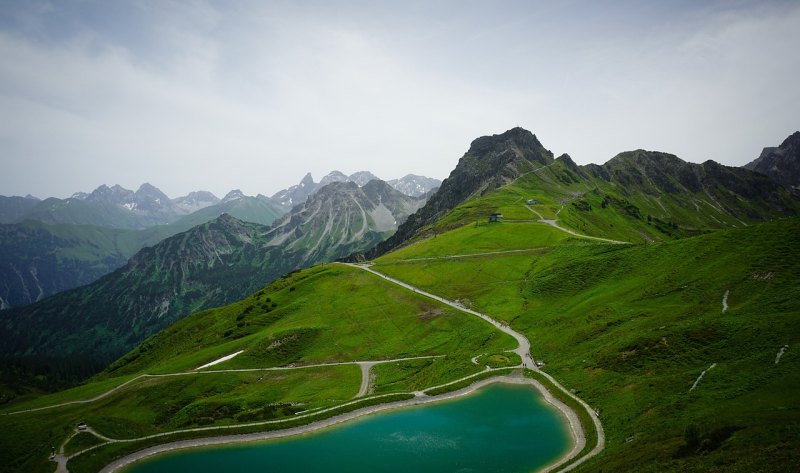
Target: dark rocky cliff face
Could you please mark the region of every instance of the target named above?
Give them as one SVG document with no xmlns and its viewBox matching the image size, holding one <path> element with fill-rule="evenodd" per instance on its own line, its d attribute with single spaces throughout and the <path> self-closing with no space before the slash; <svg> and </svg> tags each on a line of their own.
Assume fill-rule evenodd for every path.
<svg viewBox="0 0 800 473">
<path fill-rule="evenodd" d="M 653 195 L 670 194 L 674 196 L 697 194 L 702 194 L 730 214 L 740 218 L 762 219 L 754 208 L 745 209 L 741 201 L 752 201 L 766 204 L 788 215 L 794 215 L 796 206 L 792 206 L 773 181 L 765 176 L 741 168 L 725 166 L 710 160 L 700 164 L 686 162 L 671 154 L 649 151 L 637 150 L 619 154 L 601 166 L 592 164 L 580 167 L 590 176 L 618 185 L 620 193 L 627 196 L 637 193 Z"/>
<path fill-rule="evenodd" d="M 354 255 L 355 260 L 361 257 L 372 258 L 391 250 L 410 238 L 425 226 L 433 223 L 458 205 L 474 195 L 481 195 L 509 183 L 524 173 L 552 163 L 554 159 L 552 153 L 544 148 L 533 133 L 521 128 L 514 128 L 500 135 L 484 136 L 473 141 L 468 151 L 460 160 L 448 178 L 443 181 L 438 191 L 432 195 L 424 207 L 409 217 L 398 229 L 394 235 L 363 256 Z"/>
<path fill-rule="evenodd" d="M 768 176 L 776 182 L 788 189 L 800 189 L 800 130 L 787 137 L 779 147 L 769 147 L 765 148 L 757 159 L 742 167 Z"/>
</svg>

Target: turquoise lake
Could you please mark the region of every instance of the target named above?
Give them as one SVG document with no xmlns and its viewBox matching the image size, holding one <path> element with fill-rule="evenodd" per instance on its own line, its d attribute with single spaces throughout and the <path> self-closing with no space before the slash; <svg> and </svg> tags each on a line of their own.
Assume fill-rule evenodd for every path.
<svg viewBox="0 0 800 473">
<path fill-rule="evenodd" d="M 311 434 L 264 442 L 180 451 L 160 455 L 140 462 L 125 470 L 126 473 L 211 472 L 384 472 L 529 472 L 554 461 L 570 448 L 570 437 L 562 416 L 531 386 L 495 384 L 484 387 L 468 396 L 442 402 L 379 413 Z"/>
</svg>

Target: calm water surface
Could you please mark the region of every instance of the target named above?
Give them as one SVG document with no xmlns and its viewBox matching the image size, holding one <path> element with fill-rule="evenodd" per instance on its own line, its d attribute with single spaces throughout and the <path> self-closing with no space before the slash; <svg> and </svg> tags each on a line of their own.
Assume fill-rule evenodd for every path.
<svg viewBox="0 0 800 473">
<path fill-rule="evenodd" d="M 265 473 L 350 472 L 528 472 L 553 461 L 566 452 L 570 445 L 568 430 L 559 413 L 531 386 L 495 385 L 487 386 L 468 396 L 448 401 L 377 414 L 316 433 L 290 438 L 236 446 L 212 447 L 165 454 L 140 462 L 125 472 L 132 473 L 196 472 L 201 473 L 261 472 Z"/>
</svg>

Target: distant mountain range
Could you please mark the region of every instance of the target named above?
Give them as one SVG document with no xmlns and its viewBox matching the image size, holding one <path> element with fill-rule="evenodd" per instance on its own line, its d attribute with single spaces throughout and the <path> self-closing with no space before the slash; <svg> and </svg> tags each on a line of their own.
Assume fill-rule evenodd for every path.
<svg viewBox="0 0 800 473">
<path fill-rule="evenodd" d="M 232 190 L 222 199 L 207 191 L 197 191 L 181 197 L 171 199 L 159 189 L 148 183 L 142 184 L 136 192 L 116 185 L 110 187 L 104 184 L 90 193 L 78 192 L 66 199 L 50 198 L 42 200 L 32 196 L 0 196 L 0 223 L 11 224 L 29 220 L 33 220 L 48 224 L 68 224 L 91 225 L 113 228 L 138 230 L 171 223 L 201 210 L 246 198 L 250 199 L 249 203 L 242 206 L 248 208 L 237 215 L 236 205 L 229 205 L 224 212 L 208 211 L 216 216 L 226 212 L 241 219 L 257 223 L 268 224 L 294 206 L 302 203 L 312 194 L 331 182 L 354 182 L 361 187 L 378 177 L 367 171 L 361 171 L 348 176 L 338 171 L 333 171 L 315 183 L 309 172 L 297 185 L 280 191 L 269 197 L 260 194 L 254 197 L 246 196 L 240 189 Z M 438 187 L 440 180 L 409 174 L 402 178 L 388 181 L 389 185 L 401 192 L 412 197 L 419 197 Z M 254 212 L 253 199 L 257 199 L 264 213 Z"/>
<path fill-rule="evenodd" d="M 152 184 L 144 183 L 135 192 L 117 185 L 112 186 L 102 185 L 90 193 L 77 192 L 67 199 L 49 198 L 43 200 L 27 197 L 8 197 L 0 196 L 0 223 L 12 224 L 28 220 L 33 220 L 48 224 L 66 224 L 89 225 L 121 229 L 139 230 L 172 223 L 195 212 L 246 197 L 239 191 L 232 191 L 225 199 L 221 200 L 208 191 L 198 191 L 172 200 Z M 262 198 L 265 213 L 257 217 L 257 221 L 267 224 L 285 212 L 264 196 L 249 199 Z M 219 215 L 225 212 L 215 212 Z"/>
<path fill-rule="evenodd" d="M 264 196 L 253 197 L 240 195 L 222 200 L 217 199 L 211 206 L 202 204 L 214 201 L 201 193 L 177 200 L 176 206 L 188 209 L 201 208 L 170 223 L 139 229 L 118 228 L 99 224 L 72 224 L 44 223 L 31 218 L 17 223 L 0 225 L 0 310 L 30 304 L 55 293 L 90 283 L 125 264 L 128 259 L 143 247 L 153 245 L 168 237 L 227 214 L 246 221 L 268 225 L 284 213 Z M 82 206 L 84 200 L 68 199 L 65 208 Z M 86 216 L 89 221 L 93 220 L 90 208 Z M 16 198 L 4 198 L 8 202 Z M 105 203 L 99 205 L 108 208 Z M 96 218 L 101 223 L 105 220 Z M 90 202 L 90 206 L 98 205 Z"/>
<path fill-rule="evenodd" d="M 139 251 L 121 268 L 88 285 L 56 294 L 32 305 L 2 312 L 0 320 L 0 337 L 7 341 L 0 350 L 0 356 L 13 359 L 42 355 L 81 359 L 90 354 L 98 360 L 111 361 L 150 335 L 188 314 L 237 300 L 289 271 L 342 257 L 354 251 L 366 250 L 389 235 L 412 213 L 425 203 L 423 199 L 406 196 L 382 181 L 371 180 L 361 188 L 353 182 L 332 182 L 320 189 L 270 227 L 242 221 L 226 214 Z"/>
<path fill-rule="evenodd" d="M 273 199 L 262 195 L 248 196 L 236 188 L 220 199 L 210 192 L 198 191 L 172 200 L 156 187 L 146 183 L 135 192 L 119 186 L 101 186 L 91 193 L 76 193 L 68 199 L 49 198 L 43 201 L 34 197 L 0 197 L 0 310 L 31 304 L 55 293 L 90 283 L 121 266 L 141 248 L 155 244 L 163 239 L 210 221 L 226 213 L 242 221 L 270 225 L 295 205 L 303 204 L 308 197 L 332 182 L 351 182 L 364 186 L 377 177 L 364 170 L 348 177 L 335 170 L 316 184 L 309 174 L 297 185 L 278 193 Z M 393 182 L 418 197 L 420 189 L 428 191 L 440 182 L 434 179 L 410 175 Z"/>
<path fill-rule="evenodd" d="M 375 175 L 368 171 L 360 171 L 348 176 L 338 171 L 333 171 L 321 179 L 319 183 L 315 183 L 311 174 L 307 173 L 298 184 L 282 190 L 274 194 L 270 199 L 275 203 L 287 209 L 305 201 L 310 195 L 332 182 L 353 182 L 361 188 L 372 180 L 380 180 Z M 436 189 L 441 185 L 441 181 L 423 176 L 409 174 L 401 178 L 386 181 L 391 187 L 408 196 L 415 197 L 420 197 Z"/>
</svg>

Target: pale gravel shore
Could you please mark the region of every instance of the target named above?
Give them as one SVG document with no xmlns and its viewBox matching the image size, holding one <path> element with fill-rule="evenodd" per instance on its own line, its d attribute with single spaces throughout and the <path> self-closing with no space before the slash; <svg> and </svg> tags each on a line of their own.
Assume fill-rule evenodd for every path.
<svg viewBox="0 0 800 473">
<path fill-rule="evenodd" d="M 459 397 L 472 393 L 480 388 L 493 383 L 524 384 L 531 385 L 541 393 L 546 401 L 557 409 L 567 422 L 574 445 L 569 452 L 555 463 L 543 468 L 541 472 L 550 472 L 574 458 L 585 447 L 586 439 L 577 414 L 556 398 L 539 382 L 530 378 L 503 376 L 499 376 L 476 382 L 465 388 L 435 396 L 419 396 L 412 399 L 366 407 L 338 415 L 302 426 L 273 431 L 228 435 L 176 441 L 147 448 L 121 458 L 104 467 L 100 473 L 115 472 L 139 460 L 161 453 L 184 449 L 240 443 L 256 442 L 305 434 L 322 430 L 329 427 L 379 412 L 442 401 Z"/>
</svg>

